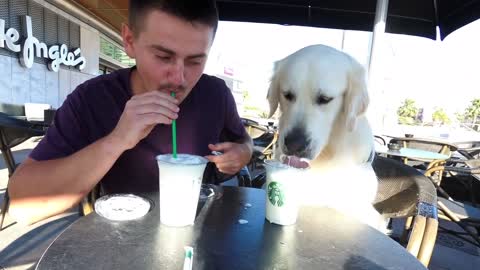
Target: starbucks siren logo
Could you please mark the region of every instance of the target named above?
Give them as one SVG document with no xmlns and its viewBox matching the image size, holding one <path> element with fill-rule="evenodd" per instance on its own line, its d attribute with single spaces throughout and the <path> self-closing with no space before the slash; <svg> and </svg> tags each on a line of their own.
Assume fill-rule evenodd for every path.
<svg viewBox="0 0 480 270">
<path fill-rule="evenodd" d="M 282 207 L 285 203 L 285 196 L 283 190 L 283 188 L 281 184 L 276 182 L 271 182 L 268 186 L 268 198 L 271 204 L 275 206 Z"/>
</svg>

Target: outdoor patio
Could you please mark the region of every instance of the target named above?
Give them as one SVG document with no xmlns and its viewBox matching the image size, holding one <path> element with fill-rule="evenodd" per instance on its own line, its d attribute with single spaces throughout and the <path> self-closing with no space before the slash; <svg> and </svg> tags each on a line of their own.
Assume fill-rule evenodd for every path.
<svg viewBox="0 0 480 270">
<path fill-rule="evenodd" d="M 0 232 L 0 269 L 33 269 L 36 262 L 54 239 L 66 228 L 78 218 L 78 214 L 77 209 L 73 209 L 69 212 L 64 214 L 47 220 L 31 226 L 24 226 L 14 223 L 8 216 L 5 223 L 6 228 Z M 464 270 L 475 269 L 480 263 L 480 249 L 468 243 L 443 232 L 439 231 L 435 247 L 429 269 L 440 270 Z M 23 160 L 39 141 L 39 137 L 30 139 L 14 148 L 13 153 L 17 162 Z M 2 201 L 6 186 L 8 173 L 2 158 L 0 160 L 0 201 Z M 440 219 L 440 226 L 461 232 L 462 230 L 453 223 Z M 393 225 L 393 236 L 398 237 L 403 225 L 403 220 L 397 220 Z M 236 179 L 223 183 L 226 185 L 237 185 Z"/>
</svg>

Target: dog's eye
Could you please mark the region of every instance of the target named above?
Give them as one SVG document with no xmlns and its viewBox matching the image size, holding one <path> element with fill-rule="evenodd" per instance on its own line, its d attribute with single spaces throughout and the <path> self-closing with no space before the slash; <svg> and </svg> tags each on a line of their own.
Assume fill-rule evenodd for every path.
<svg viewBox="0 0 480 270">
<path fill-rule="evenodd" d="M 317 97 L 316 102 L 319 105 L 321 105 L 329 103 L 333 98 L 328 97 L 321 95 Z"/>
<path fill-rule="evenodd" d="M 289 101 L 293 101 L 295 98 L 294 94 L 293 94 L 290 92 L 284 92 L 284 94 L 283 94 L 286 100 L 287 99 Z"/>
</svg>

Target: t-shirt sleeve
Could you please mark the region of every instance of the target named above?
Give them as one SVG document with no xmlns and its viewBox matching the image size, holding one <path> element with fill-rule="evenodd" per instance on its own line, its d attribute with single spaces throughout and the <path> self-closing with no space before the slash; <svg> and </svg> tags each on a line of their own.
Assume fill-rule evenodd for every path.
<svg viewBox="0 0 480 270">
<path fill-rule="evenodd" d="M 248 136 L 248 135 L 238 113 L 236 104 L 233 96 L 229 88 L 224 83 L 222 84 L 225 89 L 225 120 L 224 127 L 221 134 L 221 140 L 224 141 L 235 142 L 239 142 L 245 140 Z"/>
<path fill-rule="evenodd" d="M 81 97 L 81 92 L 83 85 L 80 85 L 75 91 L 70 94 L 60 108 L 56 111 L 53 124 L 49 127 L 47 133 L 37 146 L 32 151 L 30 154 L 30 158 L 39 161 L 61 158 L 68 156 L 80 150 L 89 144 L 87 131 L 88 129 L 82 119 L 83 111 L 88 107 Z"/>
</svg>

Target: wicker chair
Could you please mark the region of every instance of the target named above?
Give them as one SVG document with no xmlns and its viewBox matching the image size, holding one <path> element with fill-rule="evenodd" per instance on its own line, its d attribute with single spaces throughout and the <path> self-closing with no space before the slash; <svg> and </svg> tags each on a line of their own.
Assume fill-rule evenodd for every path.
<svg viewBox="0 0 480 270">
<path fill-rule="evenodd" d="M 410 137 L 411 138 L 404 137 L 406 138 L 392 138 L 389 143 L 397 143 L 405 147 L 424 150 L 439 153 L 450 156 L 452 152 L 457 151 L 457 146 L 442 140 L 429 139 Z"/>
<path fill-rule="evenodd" d="M 81 201 L 79 205 L 79 213 L 81 216 L 85 216 L 93 212 L 94 210 L 94 205 L 96 200 L 102 196 L 105 195 L 101 185 L 101 183 L 98 183 Z"/>
<path fill-rule="evenodd" d="M 433 167 L 426 171 L 425 176 L 430 177 L 436 172 L 441 172 L 446 175 L 451 175 L 451 179 L 455 179 L 455 182 L 464 185 L 466 193 L 469 193 L 470 199 L 465 201 L 455 201 L 443 188 L 438 185 L 436 186 L 441 196 L 438 199 L 439 213 L 439 217 L 443 219 L 448 220 L 455 223 L 463 229 L 479 246 L 480 244 L 480 210 L 478 206 L 477 195 L 474 188 L 473 183 L 480 181 L 480 159 L 454 159 L 452 158 L 444 165 Z"/>
<path fill-rule="evenodd" d="M 246 118 L 242 118 L 243 124 L 247 132 L 253 140 L 254 145 L 253 148 L 253 152 L 251 160 L 249 163 L 249 170 L 252 171 L 256 170 L 258 164 L 263 162 L 263 160 L 268 159 L 272 159 L 274 151 L 275 144 L 278 138 L 278 131 L 273 125 L 273 121 L 268 127 L 261 125 L 257 122 Z"/>
<path fill-rule="evenodd" d="M 417 170 L 398 161 L 380 156 L 377 156 L 372 164 L 379 181 L 379 186 L 376 198 L 374 204 L 375 208 L 386 218 L 407 218 L 404 234 L 400 240 L 402 244 L 406 244 L 406 249 L 415 256 L 426 266 L 428 266 L 436 239 L 438 227 L 437 210 L 437 199 L 435 187 L 430 180 Z M 409 234 L 410 236 L 407 243 L 407 238 Z"/>
<path fill-rule="evenodd" d="M 247 132 L 253 140 L 259 137 L 264 134 L 268 130 L 267 127 L 261 125 L 256 121 L 246 118 L 241 118 L 241 120 Z"/>
<path fill-rule="evenodd" d="M 403 138 L 392 138 L 390 143 L 396 143 L 404 147 L 423 150 L 442 154 L 451 157 L 453 152 L 457 151 L 458 147 L 455 145 L 450 143 L 443 140 L 432 139 L 418 138 L 412 137 L 408 138 L 407 137 Z M 445 160 L 425 160 L 417 159 L 416 161 L 410 162 L 405 158 L 404 161 L 405 163 L 426 171 L 434 167 L 441 166 L 445 164 Z M 439 170 L 436 170 L 437 174 L 431 177 L 436 183 L 436 184 L 440 185 L 442 179 L 443 171 Z M 426 164 L 425 166 L 422 164 Z"/>
</svg>

